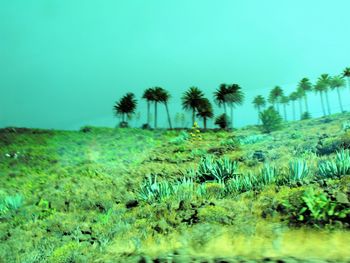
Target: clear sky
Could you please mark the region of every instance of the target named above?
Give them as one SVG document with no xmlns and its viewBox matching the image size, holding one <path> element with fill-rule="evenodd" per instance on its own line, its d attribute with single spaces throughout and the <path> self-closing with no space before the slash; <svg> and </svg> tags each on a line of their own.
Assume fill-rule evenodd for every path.
<svg viewBox="0 0 350 263">
<path fill-rule="evenodd" d="M 49 128 L 74 129 L 86 124 L 105 126 L 115 126 L 117 121 L 112 112 L 113 103 L 127 92 L 134 92 L 139 99 L 138 111 L 143 115 L 139 125 L 144 122 L 146 103 L 140 99 L 143 89 L 154 86 L 161 86 L 169 90 L 173 97 L 170 102 L 171 115 L 181 111 L 180 96 L 189 86 L 199 86 L 211 100 L 213 92 L 220 83 L 239 83 L 246 94 L 245 104 L 235 110 L 235 124 L 239 126 L 256 123 L 256 113 L 251 103 L 254 96 L 260 94 L 266 96 L 271 88 L 279 84 L 289 94 L 301 78 L 308 77 L 313 80 L 323 73 L 338 74 L 350 64 L 350 0 L 344 0 L 186 0 L 167 1 L 155 0 L 0 0 L 0 126 L 19 126 Z M 321 113 L 318 97 L 311 95 L 311 114 L 317 116 Z M 343 89 L 344 104 L 349 104 L 350 91 Z M 337 98 L 332 94 L 333 112 L 338 110 Z M 165 125 L 166 117 L 162 109 L 159 123 Z M 215 114 L 223 112 L 216 108 Z"/>
</svg>

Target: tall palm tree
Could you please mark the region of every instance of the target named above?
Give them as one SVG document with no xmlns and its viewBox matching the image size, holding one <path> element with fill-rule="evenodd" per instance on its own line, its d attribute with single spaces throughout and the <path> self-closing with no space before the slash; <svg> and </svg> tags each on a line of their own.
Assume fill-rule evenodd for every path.
<svg viewBox="0 0 350 263">
<path fill-rule="evenodd" d="M 150 126 L 150 110 L 151 102 L 154 101 L 154 92 L 153 88 L 149 88 L 145 90 L 142 97 L 144 99 L 147 101 L 147 124 L 149 128 Z"/>
<path fill-rule="evenodd" d="M 227 86 L 227 93 L 225 97 L 226 97 L 225 99 L 229 106 L 230 106 L 231 124 L 231 130 L 233 127 L 233 108 L 237 105 L 242 105 L 242 104 L 244 100 L 244 94 L 242 91 L 241 87 L 237 84 L 234 84 Z"/>
<path fill-rule="evenodd" d="M 344 77 L 347 78 L 348 83 L 348 87 L 350 91 L 350 67 L 348 67 L 344 69 L 343 74 Z"/>
<path fill-rule="evenodd" d="M 196 111 L 200 105 L 201 101 L 203 100 L 204 96 L 203 92 L 198 88 L 196 87 L 190 87 L 188 91 L 186 91 L 182 97 L 182 105 L 183 109 L 188 110 L 192 110 L 192 126 L 195 122 L 195 115 Z"/>
<path fill-rule="evenodd" d="M 258 126 L 260 122 L 260 117 L 259 117 L 261 110 L 261 108 L 265 107 L 266 103 L 266 101 L 264 97 L 260 95 L 259 95 L 255 97 L 252 102 L 254 106 L 255 110 L 256 108 L 258 112 Z"/>
<path fill-rule="evenodd" d="M 331 78 L 330 78 L 329 74 L 322 74 L 319 78 L 319 79 L 317 80 L 321 82 L 323 86 L 326 99 L 326 103 L 329 116 L 331 113 L 329 101 L 328 95 L 328 91 L 330 87 L 330 82 Z"/>
<path fill-rule="evenodd" d="M 309 112 L 308 105 L 307 97 L 307 93 L 311 91 L 312 89 L 312 84 L 308 78 L 304 78 L 299 82 L 298 87 L 298 88 L 302 89 L 304 92 L 304 99 L 306 112 Z"/>
<path fill-rule="evenodd" d="M 207 128 L 207 119 L 209 118 L 213 118 L 214 114 L 213 115 L 213 110 L 212 106 L 210 102 L 207 98 L 203 98 L 200 102 L 199 107 L 198 105 L 198 110 L 197 117 L 202 118 L 203 120 L 203 126 L 206 131 Z"/>
<path fill-rule="evenodd" d="M 287 121 L 287 116 L 286 107 L 289 103 L 289 98 L 290 97 L 286 96 L 283 95 L 280 100 L 280 102 L 283 106 L 284 116 L 284 120 Z"/>
<path fill-rule="evenodd" d="M 227 101 L 228 87 L 229 85 L 222 83 L 224 84 L 220 84 L 219 88 L 214 92 L 214 99 L 216 103 L 219 107 L 223 106 L 225 115 L 227 115 L 227 109 L 226 107 Z"/>
<path fill-rule="evenodd" d="M 303 113 L 302 100 L 305 96 L 305 91 L 300 87 L 298 87 L 296 91 L 296 92 L 298 99 L 299 106 L 300 118 L 301 118 Z"/>
<path fill-rule="evenodd" d="M 275 106 L 276 104 L 277 108 L 278 113 L 279 111 L 279 103 L 280 99 L 283 95 L 283 91 L 281 87 L 277 86 L 270 91 L 270 92 L 268 101 Z"/>
<path fill-rule="evenodd" d="M 314 86 L 314 90 L 316 93 L 320 93 L 321 104 L 323 113 L 323 116 L 326 116 L 326 111 L 325 109 L 323 95 L 326 89 L 327 89 L 327 85 L 321 80 L 319 78 Z"/>
<path fill-rule="evenodd" d="M 336 89 L 338 97 L 338 99 L 341 111 L 341 112 L 345 111 L 343 109 L 341 98 L 340 92 L 340 88 L 344 87 L 346 86 L 346 82 L 343 76 L 339 75 L 337 76 L 335 76 L 330 79 L 330 87 L 332 90 Z"/>
<path fill-rule="evenodd" d="M 160 87 L 156 87 L 158 88 L 155 88 L 155 92 L 159 102 L 164 104 L 164 107 L 165 105 L 168 120 L 169 128 L 172 129 L 172 125 L 170 116 L 169 111 L 168 105 L 168 101 L 170 98 L 171 97 L 169 92 L 166 90 Z"/>
<path fill-rule="evenodd" d="M 297 92 L 293 92 L 289 95 L 289 99 L 292 103 L 293 117 L 294 122 L 296 120 L 295 107 L 295 101 L 298 100 L 298 96 Z"/>
<path fill-rule="evenodd" d="M 137 105 L 137 100 L 135 99 L 135 95 L 132 93 L 128 93 L 122 97 L 113 107 L 116 115 L 121 115 L 122 117 L 122 122 L 125 123 L 126 123 L 126 117 L 129 116 L 134 113 Z"/>
</svg>

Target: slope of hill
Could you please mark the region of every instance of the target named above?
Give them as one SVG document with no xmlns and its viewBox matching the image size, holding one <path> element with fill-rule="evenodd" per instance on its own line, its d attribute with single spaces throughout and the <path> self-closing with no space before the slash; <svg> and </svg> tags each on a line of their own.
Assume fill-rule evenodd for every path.
<svg viewBox="0 0 350 263">
<path fill-rule="evenodd" d="M 350 158 L 348 150 L 350 146 L 350 114 L 340 114 L 329 117 L 285 124 L 284 129 L 268 134 L 261 134 L 258 127 L 253 126 L 233 131 L 149 131 L 133 129 L 86 128 L 79 131 L 36 130 L 20 128 L 0 129 L 0 262 L 153 262 L 274 262 L 347 262 L 350 258 L 349 244 L 350 240 Z"/>
</svg>

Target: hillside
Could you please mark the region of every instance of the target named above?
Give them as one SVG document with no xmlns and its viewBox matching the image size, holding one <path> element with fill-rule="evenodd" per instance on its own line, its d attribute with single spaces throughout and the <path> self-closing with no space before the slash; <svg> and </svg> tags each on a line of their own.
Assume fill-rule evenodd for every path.
<svg viewBox="0 0 350 263">
<path fill-rule="evenodd" d="M 263 135 L 256 125 L 232 131 L 166 130 L 115 129 L 87 127 L 79 131 L 63 131 L 14 128 L 0 129 L 0 262 L 264 262 L 348 262 L 350 258 L 350 158 L 348 150 L 350 146 L 350 113 L 346 113 L 323 118 L 287 123 L 281 130 Z"/>
</svg>

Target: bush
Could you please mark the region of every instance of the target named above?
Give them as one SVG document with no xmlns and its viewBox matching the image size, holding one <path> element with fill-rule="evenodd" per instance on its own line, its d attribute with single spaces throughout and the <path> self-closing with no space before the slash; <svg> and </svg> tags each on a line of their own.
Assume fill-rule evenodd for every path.
<svg viewBox="0 0 350 263">
<path fill-rule="evenodd" d="M 259 116 L 262 122 L 261 128 L 263 132 L 268 133 L 273 132 L 271 131 L 279 130 L 282 126 L 282 118 L 278 112 L 271 106 L 272 107 L 270 107 L 262 112 L 261 112 Z"/>
<path fill-rule="evenodd" d="M 301 116 L 301 120 L 306 120 L 311 118 L 311 114 L 308 112 L 304 112 Z"/>
<path fill-rule="evenodd" d="M 229 119 L 227 115 L 226 114 L 222 114 L 218 116 L 217 116 L 215 120 L 215 125 L 217 125 L 222 129 L 226 129 L 228 127 L 229 123 Z"/>
</svg>

